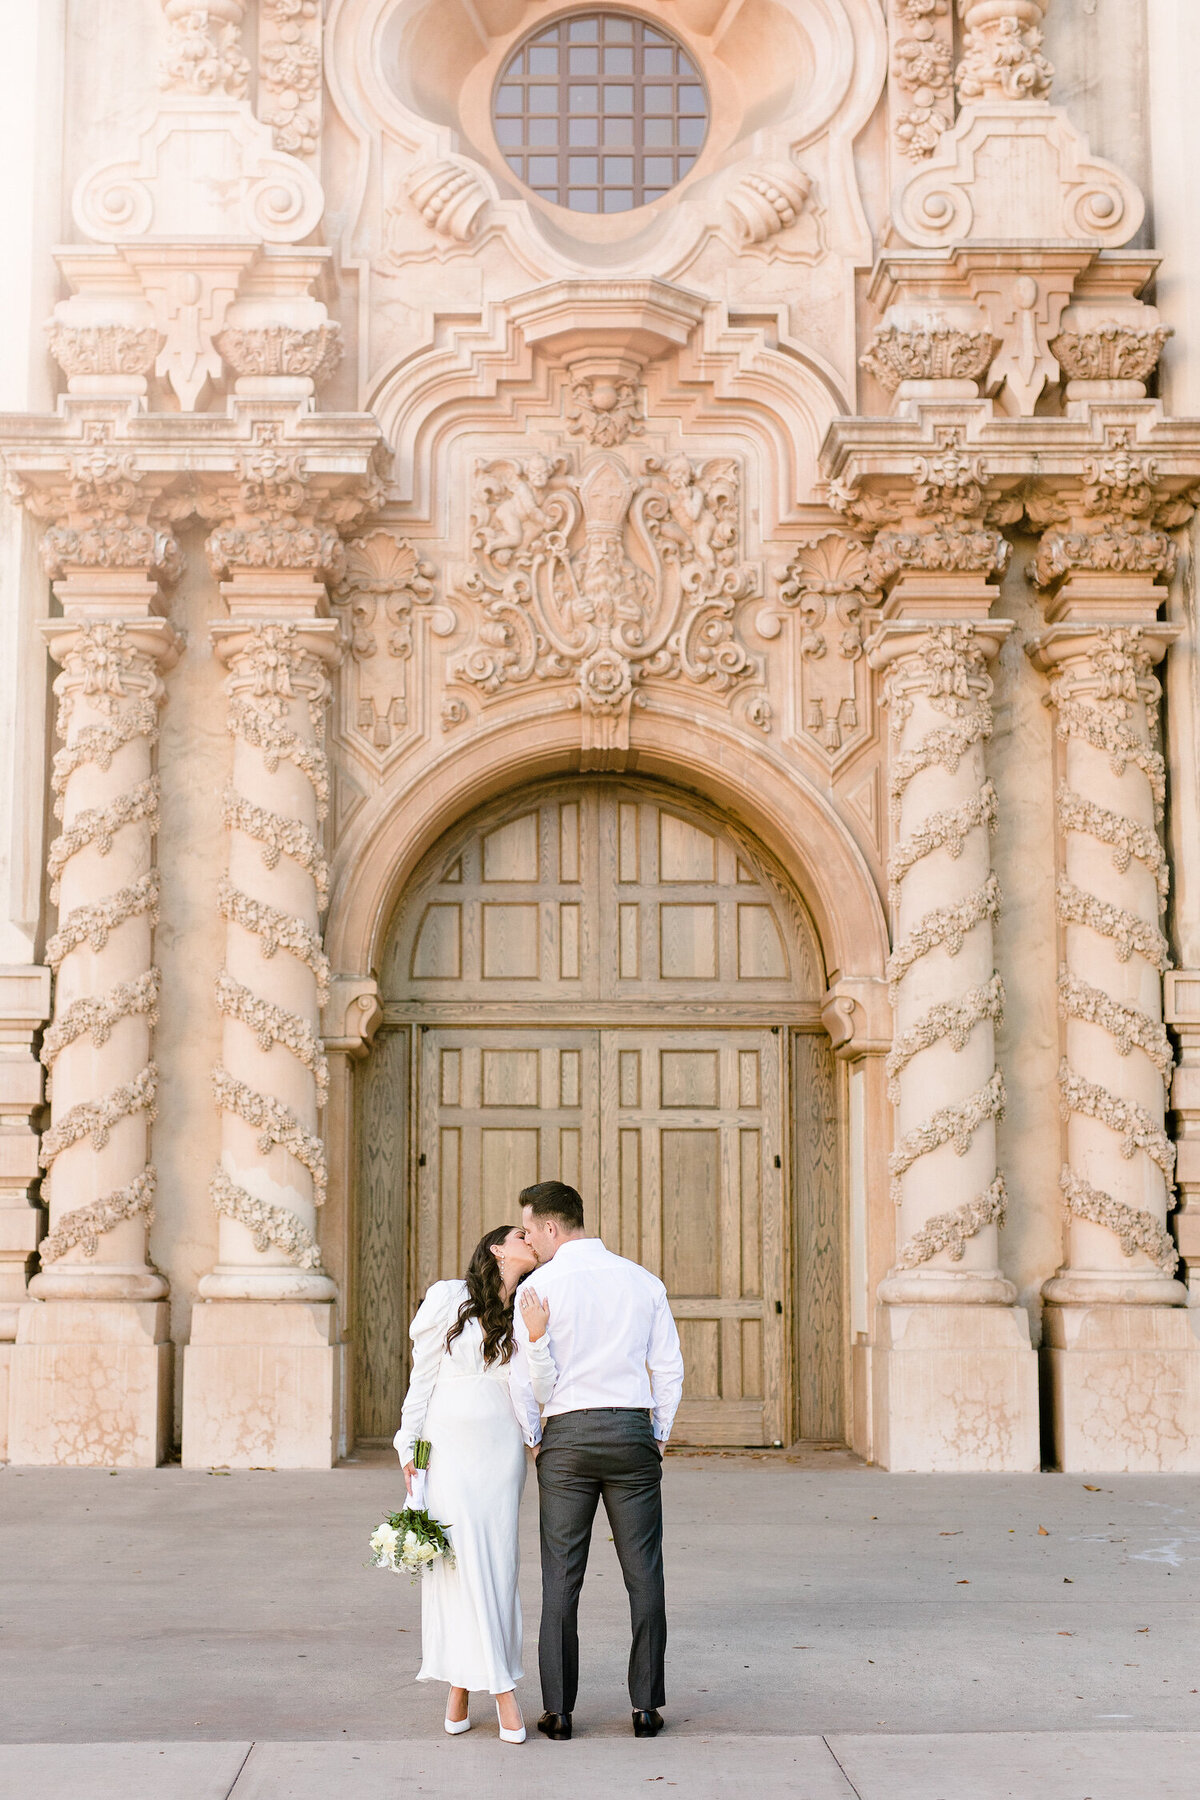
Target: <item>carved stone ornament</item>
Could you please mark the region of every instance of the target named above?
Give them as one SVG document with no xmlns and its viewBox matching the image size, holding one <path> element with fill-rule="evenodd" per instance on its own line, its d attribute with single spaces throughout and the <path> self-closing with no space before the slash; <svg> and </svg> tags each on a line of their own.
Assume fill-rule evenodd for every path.
<svg viewBox="0 0 1200 1800">
<path fill-rule="evenodd" d="M 409 198 L 426 225 L 437 234 L 458 243 L 467 243 L 478 233 L 489 196 L 479 177 L 471 168 L 447 158 L 418 169 L 406 183 Z"/>
<path fill-rule="evenodd" d="M 347 545 L 345 576 L 331 595 L 332 604 L 346 626 L 351 667 L 344 673 L 341 683 L 343 715 L 338 734 L 345 740 L 368 749 L 373 765 L 382 762 L 397 741 L 407 736 L 410 723 L 407 666 L 413 656 L 413 609 L 429 606 L 434 594 L 434 568 L 409 540 L 380 529 Z M 444 636 L 453 630 L 453 616 L 437 610 L 431 619 L 434 633 Z"/>
<path fill-rule="evenodd" d="M 1072 494 L 1037 485 L 1025 500 L 1030 521 L 1044 530 L 1038 552 L 1028 568 L 1029 579 L 1039 588 L 1050 589 L 1074 571 L 1115 571 L 1170 580 L 1178 554 L 1169 530 L 1187 521 L 1194 509 L 1191 499 L 1161 491 L 1158 465 L 1132 448 L 1131 433 L 1122 428 L 1109 431 L 1106 453 L 1084 460 L 1081 482 Z"/>
<path fill-rule="evenodd" d="M 156 327 L 107 324 L 80 326 L 67 325 L 58 319 L 47 323 L 48 345 L 51 355 L 69 378 L 84 376 L 144 375 L 153 363 L 162 339 Z"/>
<path fill-rule="evenodd" d="M 93 165 L 79 180 L 72 199 L 73 220 L 85 237 L 107 245 L 154 237 L 170 242 L 202 239 L 276 244 L 299 243 L 317 227 L 325 208 L 321 186 L 305 165 L 277 147 L 271 126 L 255 120 L 243 98 L 250 71 L 239 45 L 244 0 L 211 0 L 202 8 L 180 0 L 163 0 L 171 38 L 163 68 L 164 93 L 155 110 L 135 134 L 133 154 Z M 193 167 L 201 144 L 205 179 L 184 179 L 182 171 Z"/>
<path fill-rule="evenodd" d="M 1138 327 L 1120 321 L 1104 321 L 1083 330 L 1064 330 L 1051 340 L 1049 347 L 1069 381 L 1129 381 L 1145 383 L 1156 367 L 1167 339 L 1174 333 L 1171 327 Z"/>
<path fill-rule="evenodd" d="M 888 393 L 894 393 L 904 381 L 976 381 L 985 374 L 998 343 L 988 329 L 966 330 L 936 316 L 924 324 L 884 324 L 877 328 L 868 347 L 859 360 L 860 366 L 868 370 Z"/>
<path fill-rule="evenodd" d="M 41 543 L 42 559 L 50 579 L 59 580 L 74 570 L 142 570 L 166 587 L 176 582 L 183 568 L 181 548 L 167 525 L 174 509 L 163 503 L 163 490 L 175 479 L 150 476 L 139 465 L 135 453 L 116 448 L 103 424 L 91 427 L 89 447 L 68 457 L 66 470 L 43 483 L 24 476 L 11 476 L 7 485 L 10 495 L 37 517 L 51 521 Z"/>
<path fill-rule="evenodd" d="M 946 19 L 949 6 L 907 7 L 902 2 L 898 16 L 913 19 L 913 33 L 894 42 L 890 71 L 893 84 L 904 96 L 903 110 L 896 116 L 893 130 L 897 148 L 910 160 L 920 161 L 932 154 L 951 122 L 952 90 L 952 48 L 948 39 L 935 33 L 934 19 Z"/>
<path fill-rule="evenodd" d="M 307 569 L 319 582 L 339 582 L 346 566 L 342 536 L 377 506 L 383 489 L 373 470 L 364 477 L 314 476 L 305 458 L 274 441 L 274 426 L 262 425 L 257 448 L 236 460 L 233 480 L 205 502 L 206 517 L 219 521 L 206 546 L 210 566 L 219 579 L 226 579 L 234 569 Z"/>
<path fill-rule="evenodd" d="M 860 741 L 869 726 L 869 680 L 863 655 L 863 613 L 881 605 L 882 593 L 869 577 L 867 549 L 861 540 L 834 531 L 803 541 L 787 566 L 776 593 L 783 607 L 797 610 L 801 618 L 800 651 L 801 715 L 804 729 L 830 758 Z M 774 636 L 779 627 L 772 615 L 760 615 L 757 624 L 763 635 Z"/>
<path fill-rule="evenodd" d="M 220 93 L 237 100 L 246 97 L 251 69 L 241 49 L 241 27 L 246 0 L 206 0 L 205 6 L 196 6 L 193 0 L 162 0 L 170 32 L 169 45 L 159 65 L 159 84 L 167 91 L 206 96 Z"/>
<path fill-rule="evenodd" d="M 343 347 L 340 323 L 330 321 L 310 329 L 297 329 L 280 323 L 251 328 L 227 328 L 215 338 L 216 347 L 224 361 L 240 376 L 305 376 L 320 386 L 334 371 L 342 359 Z"/>
<path fill-rule="evenodd" d="M 963 57 L 955 74 L 960 102 L 999 98 L 1010 101 L 1046 100 L 1050 93 L 1054 70 L 1041 51 L 1043 39 L 1040 27 L 1050 0 L 984 0 L 959 0 L 958 11 L 964 22 Z"/>
<path fill-rule="evenodd" d="M 620 370 L 594 373 L 571 370 L 565 412 L 570 431 L 597 448 L 611 448 L 644 431 L 640 385 L 632 375 Z"/>
<path fill-rule="evenodd" d="M 265 0 L 260 9 L 258 107 L 263 121 L 272 128 L 276 148 L 295 155 L 313 155 L 317 148 L 321 124 L 322 55 L 321 44 L 321 8 L 319 0 Z"/>
<path fill-rule="evenodd" d="M 611 451 L 588 456 L 576 477 L 563 456 L 504 457 L 478 465 L 475 477 L 471 565 L 456 593 L 471 606 L 474 639 L 451 669 L 451 679 L 495 696 L 533 682 L 570 681 L 583 718 L 585 747 L 599 753 L 627 746 L 629 707 L 647 677 L 689 682 L 724 695 L 755 672 L 755 663 L 734 633 L 734 604 L 757 590 L 757 573 L 739 558 L 739 469 L 732 458 L 644 457 L 637 473 Z"/>
<path fill-rule="evenodd" d="M 740 176 L 726 194 L 726 203 L 732 216 L 738 238 L 745 243 L 763 243 L 796 223 L 809 198 L 811 183 L 807 176 L 792 165 L 772 163 L 752 168 Z"/>
</svg>

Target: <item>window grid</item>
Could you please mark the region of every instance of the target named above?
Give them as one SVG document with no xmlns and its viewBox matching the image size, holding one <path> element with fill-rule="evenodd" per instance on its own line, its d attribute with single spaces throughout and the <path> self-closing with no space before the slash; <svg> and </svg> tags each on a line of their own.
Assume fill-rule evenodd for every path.
<svg viewBox="0 0 1200 1800">
<path fill-rule="evenodd" d="M 495 88 L 492 117 L 498 143 L 512 172 L 541 198 L 582 213 L 618 213 L 659 200 L 690 171 L 708 132 L 708 103 L 701 77 L 682 47 L 664 32 L 631 15 L 598 13 L 563 17 L 524 41 L 505 65 Z"/>
</svg>

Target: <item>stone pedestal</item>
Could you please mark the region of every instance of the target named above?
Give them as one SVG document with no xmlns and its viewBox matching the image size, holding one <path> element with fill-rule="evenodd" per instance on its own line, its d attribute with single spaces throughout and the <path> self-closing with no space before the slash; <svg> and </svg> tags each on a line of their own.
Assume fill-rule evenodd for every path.
<svg viewBox="0 0 1200 1800">
<path fill-rule="evenodd" d="M 10 1460 L 15 1464 L 99 1467 L 153 1467 L 162 1461 L 169 1443 L 172 1355 L 166 1302 L 58 1300 L 27 1303 L 22 1309 L 14 1348 L 10 1417 Z"/>
<path fill-rule="evenodd" d="M 1044 1310 L 1043 1366 L 1052 1398 L 1056 1463 L 1065 1472 L 1123 1473 L 1192 1472 L 1200 1470 L 1200 1337 L 1194 1308 L 1099 1304 L 1063 1306 L 1049 1305 Z"/>
<path fill-rule="evenodd" d="M 1025 1310 L 1011 1306 L 943 1303 L 904 1305 L 878 1305 L 872 1362 L 875 1459 L 885 1469 L 936 1472 L 1031 1472 L 1040 1468 L 1037 1373 Z"/>
<path fill-rule="evenodd" d="M 193 1313 L 192 1338 L 184 1353 L 183 1460 L 184 1468 L 330 1468 L 335 1458 L 341 1386 L 342 1345 L 337 1342 L 335 1308 L 331 1303 L 216 1301 L 198 1303 Z"/>
</svg>

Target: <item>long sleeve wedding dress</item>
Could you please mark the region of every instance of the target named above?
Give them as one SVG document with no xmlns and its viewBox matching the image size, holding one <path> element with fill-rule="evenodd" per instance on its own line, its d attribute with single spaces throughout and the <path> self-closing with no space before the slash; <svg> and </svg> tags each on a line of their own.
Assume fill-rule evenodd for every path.
<svg viewBox="0 0 1200 1800">
<path fill-rule="evenodd" d="M 467 1290 L 465 1281 L 453 1280 L 433 1283 L 412 1322 L 413 1361 L 410 1383 L 394 1442 L 402 1463 L 409 1462 L 418 1436 L 432 1444 L 427 1490 L 428 1511 L 447 1528 L 455 1560 L 454 1568 L 438 1562 L 422 1578 L 422 1664 L 417 1678 L 502 1695 L 522 1678 L 522 1618 L 518 1587 L 518 1514 L 526 1474 L 525 1439 L 510 1393 L 510 1364 L 484 1365 L 481 1323 L 472 1318 L 447 1351 L 445 1340 Z"/>
</svg>

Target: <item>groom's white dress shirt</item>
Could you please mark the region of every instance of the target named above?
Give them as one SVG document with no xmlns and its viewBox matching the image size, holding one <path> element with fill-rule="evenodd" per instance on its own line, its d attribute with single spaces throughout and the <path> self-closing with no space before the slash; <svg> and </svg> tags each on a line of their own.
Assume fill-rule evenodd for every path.
<svg viewBox="0 0 1200 1800">
<path fill-rule="evenodd" d="M 681 1397 L 684 1369 L 678 1334 L 663 1283 L 637 1263 L 612 1254 L 598 1238 L 567 1239 L 551 1260 L 528 1276 L 528 1283 L 549 1306 L 548 1330 L 531 1344 L 519 1304 L 515 1308 L 516 1365 L 510 1385 L 527 1444 L 537 1444 L 541 1437 L 540 1401 L 545 1417 L 588 1408 L 649 1409 L 655 1438 L 666 1443 Z"/>
</svg>

